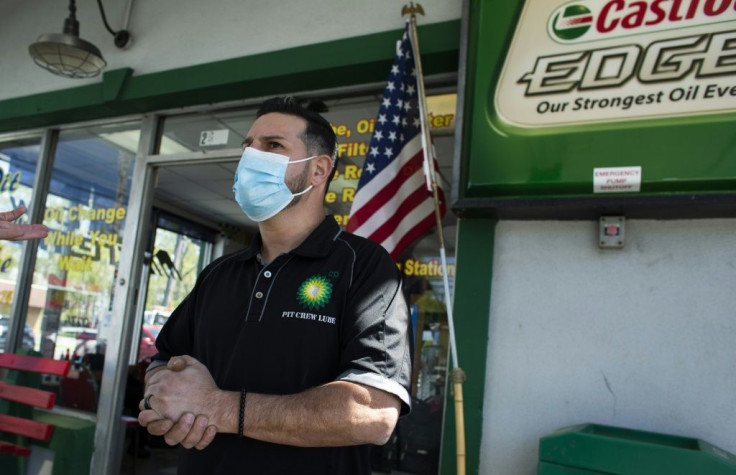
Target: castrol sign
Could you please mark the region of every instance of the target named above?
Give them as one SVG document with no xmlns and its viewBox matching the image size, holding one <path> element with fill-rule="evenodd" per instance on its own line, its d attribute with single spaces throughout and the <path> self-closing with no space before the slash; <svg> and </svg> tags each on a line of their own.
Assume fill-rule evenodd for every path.
<svg viewBox="0 0 736 475">
<path fill-rule="evenodd" d="M 498 119 L 509 126 L 530 129 L 661 118 L 698 116 L 736 111 L 736 0 L 581 0 L 575 1 L 527 0 L 522 11 L 495 90 L 495 108 Z"/>
<path fill-rule="evenodd" d="M 736 3 L 732 0 L 656 0 L 648 2 L 642 1 L 610 0 L 605 2 L 578 1 L 559 6 L 548 19 L 548 31 L 551 39 L 564 43 L 585 42 L 627 36 L 640 33 L 651 33 L 704 25 L 717 24 L 734 18 Z"/>
</svg>

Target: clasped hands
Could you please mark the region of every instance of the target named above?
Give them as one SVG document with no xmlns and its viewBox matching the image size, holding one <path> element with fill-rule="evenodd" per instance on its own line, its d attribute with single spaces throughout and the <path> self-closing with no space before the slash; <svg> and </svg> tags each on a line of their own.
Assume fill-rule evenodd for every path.
<svg viewBox="0 0 736 475">
<path fill-rule="evenodd" d="M 152 370 L 146 377 L 146 398 L 139 403 L 140 412 L 138 419 L 141 425 L 146 428 L 150 434 L 163 437 L 168 445 L 180 444 L 187 449 L 194 448 L 202 450 L 211 443 L 217 432 L 217 401 L 220 391 L 206 367 L 193 357 L 185 355 L 171 358 L 166 366 Z"/>
</svg>

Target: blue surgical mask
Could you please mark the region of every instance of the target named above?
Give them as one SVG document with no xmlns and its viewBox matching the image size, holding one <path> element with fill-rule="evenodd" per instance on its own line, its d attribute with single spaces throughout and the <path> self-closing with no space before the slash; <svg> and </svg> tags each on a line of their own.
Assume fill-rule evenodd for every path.
<svg viewBox="0 0 736 475">
<path fill-rule="evenodd" d="M 242 155 L 234 177 L 233 191 L 237 202 L 248 217 L 254 221 L 259 222 L 269 219 L 288 206 L 294 198 L 307 192 L 311 189 L 312 185 L 297 193 L 292 193 L 285 182 L 285 176 L 288 165 L 311 160 L 314 156 L 299 160 L 291 161 L 284 155 L 263 151 L 247 146 Z"/>
</svg>

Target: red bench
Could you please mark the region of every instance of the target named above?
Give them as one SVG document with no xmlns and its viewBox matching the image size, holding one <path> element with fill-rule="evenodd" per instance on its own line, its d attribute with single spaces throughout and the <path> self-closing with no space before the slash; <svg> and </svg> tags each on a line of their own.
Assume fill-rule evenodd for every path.
<svg viewBox="0 0 736 475">
<path fill-rule="evenodd" d="M 69 371 L 72 362 L 39 357 L 5 353 L 0 353 L 0 368 L 5 368 L 10 371 L 4 381 L 0 381 L 0 399 L 16 404 L 0 403 L 8 409 L 3 410 L 4 414 L 0 414 L 0 432 L 43 441 L 47 441 L 52 437 L 53 425 L 38 422 L 21 416 L 30 417 L 32 408 L 28 406 L 50 409 L 54 406 L 56 394 L 27 386 L 31 378 L 24 378 L 24 373 L 50 374 L 65 377 Z M 9 454 L 17 456 L 26 456 L 30 455 L 30 449 L 7 441 L 0 441 L 0 453 Z"/>
</svg>

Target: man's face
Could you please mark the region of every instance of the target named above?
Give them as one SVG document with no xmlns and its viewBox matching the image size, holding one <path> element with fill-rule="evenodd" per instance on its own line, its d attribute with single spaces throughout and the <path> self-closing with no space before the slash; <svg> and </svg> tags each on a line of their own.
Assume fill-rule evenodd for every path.
<svg viewBox="0 0 736 475">
<path fill-rule="evenodd" d="M 259 150 L 288 156 L 292 161 L 309 157 L 306 146 L 299 137 L 306 130 L 306 121 L 296 116 L 278 113 L 269 113 L 258 118 L 249 130 L 243 143 L 244 147 L 252 147 Z M 310 161 L 287 166 L 285 182 L 291 191 L 295 193 L 303 191 L 308 185 L 309 167 Z M 300 200 L 301 196 L 297 196 L 288 207 L 295 205 Z"/>
</svg>

